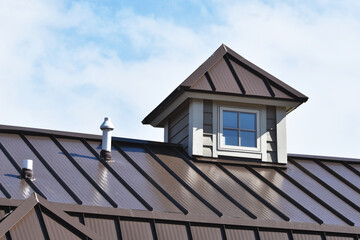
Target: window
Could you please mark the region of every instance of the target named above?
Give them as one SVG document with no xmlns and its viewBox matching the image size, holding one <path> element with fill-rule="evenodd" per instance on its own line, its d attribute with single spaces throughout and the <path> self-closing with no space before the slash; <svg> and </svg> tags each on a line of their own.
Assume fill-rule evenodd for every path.
<svg viewBox="0 0 360 240">
<path fill-rule="evenodd" d="M 220 135 L 220 147 L 231 149 L 238 149 L 259 150 L 259 131 L 258 127 L 259 123 L 259 110 L 241 109 L 224 107 L 220 107 Z"/>
</svg>

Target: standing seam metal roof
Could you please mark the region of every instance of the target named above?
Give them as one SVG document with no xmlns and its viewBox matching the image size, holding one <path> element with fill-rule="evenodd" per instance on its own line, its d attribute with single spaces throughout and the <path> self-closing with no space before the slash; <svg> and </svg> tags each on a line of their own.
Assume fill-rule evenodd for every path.
<svg viewBox="0 0 360 240">
<path fill-rule="evenodd" d="M 179 236 L 198 236 L 203 239 L 213 230 L 223 238 L 239 234 L 254 234 L 255 238 L 279 237 L 297 236 L 292 231 L 313 232 L 317 236 L 324 236 L 328 234 L 343 234 L 354 239 L 356 234 L 360 234 L 359 188 L 360 172 L 360 160 L 336 159 L 290 155 L 287 167 L 276 165 L 220 159 L 190 159 L 179 145 L 117 138 L 113 139 L 113 154 L 114 162 L 106 163 L 98 158 L 101 136 L 83 135 L 4 126 L 0 126 L 0 193 L 0 217 L 12 210 L 17 209 L 35 192 L 44 197 L 43 201 L 71 214 L 81 214 L 85 224 L 105 236 L 104 229 L 112 228 L 112 234 L 122 235 L 125 240 L 135 234 L 151 233 L 150 239 L 179 231 Z M 32 182 L 19 179 L 21 161 L 25 158 L 34 159 L 34 172 L 36 180 Z M 46 217 L 38 218 L 44 214 L 41 207 L 35 207 L 28 219 L 36 219 L 48 229 L 60 227 Z M 14 239 L 19 237 L 14 229 L 3 230 Z M 67 225 L 61 221 L 57 223 L 68 229 Z M 50 219 L 58 219 L 51 214 Z M 1 228 L 6 218 L 0 222 Z M 139 233 L 133 233 L 138 228 Z"/>
<path fill-rule="evenodd" d="M 308 97 L 296 90 L 270 74 L 247 60 L 231 49 L 223 44 L 200 66 L 184 81 L 142 121 L 143 124 L 148 124 L 161 112 L 184 92 L 197 92 L 226 95 L 233 95 L 241 97 L 251 97 L 278 100 L 293 101 L 301 103 L 308 101 Z"/>
</svg>

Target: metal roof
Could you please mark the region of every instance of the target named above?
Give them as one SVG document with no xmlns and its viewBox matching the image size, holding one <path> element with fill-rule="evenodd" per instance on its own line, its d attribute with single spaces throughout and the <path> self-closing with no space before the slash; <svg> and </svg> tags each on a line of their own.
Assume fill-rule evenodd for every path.
<svg viewBox="0 0 360 240">
<path fill-rule="evenodd" d="M 64 133 L 56 131 L 0 126 L 0 239 L 23 239 L 24 233 L 34 239 L 64 239 L 68 238 L 113 239 L 204 239 L 356 239 L 360 233 L 360 160 L 298 155 L 289 155 L 288 166 L 233 159 L 189 158 L 180 145 L 118 138 L 113 138 L 112 162 L 105 162 L 99 159 L 101 136 Z M 19 180 L 21 161 L 30 158 L 34 161 L 34 171 L 35 181 Z M 73 224 L 74 220 L 83 224 Z M 33 193 L 38 193 L 37 199 Z"/>
<path fill-rule="evenodd" d="M 162 102 L 147 116 L 142 120 L 143 124 L 148 124 L 164 109 L 184 92 L 196 92 L 236 96 L 243 97 L 251 97 L 277 100 L 292 101 L 302 103 L 307 101 L 308 97 L 291 87 L 267 72 L 250 62 L 228 47 L 222 44 L 210 57 L 185 80 Z"/>
</svg>

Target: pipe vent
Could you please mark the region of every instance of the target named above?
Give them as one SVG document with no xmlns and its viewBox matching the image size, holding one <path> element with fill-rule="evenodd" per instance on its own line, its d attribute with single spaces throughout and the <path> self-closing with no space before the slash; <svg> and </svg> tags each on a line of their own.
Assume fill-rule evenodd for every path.
<svg viewBox="0 0 360 240">
<path fill-rule="evenodd" d="M 33 181 L 35 180 L 33 172 L 33 160 L 29 159 L 25 159 L 24 161 L 23 159 L 23 165 L 21 174 L 21 178 L 27 180 Z"/>
<path fill-rule="evenodd" d="M 103 132 L 102 139 L 102 149 L 100 153 L 100 157 L 104 160 L 106 161 L 110 161 L 112 160 L 111 149 L 111 144 L 112 136 L 111 131 L 115 130 L 114 129 L 114 126 L 109 117 L 105 117 L 104 120 L 105 121 L 101 124 L 100 128 Z"/>
</svg>

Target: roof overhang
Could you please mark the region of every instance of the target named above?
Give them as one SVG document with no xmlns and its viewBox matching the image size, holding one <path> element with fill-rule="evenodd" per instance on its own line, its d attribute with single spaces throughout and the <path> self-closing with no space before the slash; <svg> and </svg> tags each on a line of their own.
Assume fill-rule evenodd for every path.
<svg viewBox="0 0 360 240">
<path fill-rule="evenodd" d="M 143 124 L 149 124 L 155 127 L 161 127 L 165 118 L 175 109 L 186 100 L 190 98 L 199 98 L 213 100 L 227 101 L 249 103 L 278 106 L 283 106 L 287 108 L 287 114 L 300 105 L 308 100 L 308 97 L 275 77 L 244 58 L 223 44 L 164 100 L 148 115 L 142 121 Z"/>
<path fill-rule="evenodd" d="M 171 95 L 162 103 L 149 114 L 142 122 L 144 124 L 149 124 L 155 127 L 164 127 L 165 121 L 169 116 L 173 112 L 187 100 L 190 99 L 198 99 L 220 101 L 237 103 L 239 102 L 247 104 L 267 105 L 274 106 L 285 107 L 288 113 L 290 112 L 302 104 L 302 102 L 296 101 L 292 101 L 288 99 L 276 99 L 263 97 L 241 96 L 233 94 L 214 94 L 210 92 L 199 91 L 187 89 L 189 90 L 185 90 L 179 91 L 179 93 L 170 100 Z"/>
</svg>

